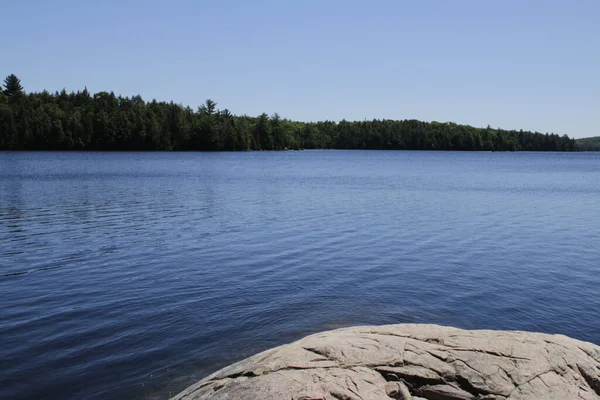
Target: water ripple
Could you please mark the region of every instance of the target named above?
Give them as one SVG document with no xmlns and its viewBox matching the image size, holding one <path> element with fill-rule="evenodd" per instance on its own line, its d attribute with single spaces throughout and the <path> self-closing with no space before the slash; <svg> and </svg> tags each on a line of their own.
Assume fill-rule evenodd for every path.
<svg viewBox="0 0 600 400">
<path fill-rule="evenodd" d="M 0 339 L 0 398 L 164 398 L 227 363 L 313 332 L 350 325 L 419 322 L 448 324 L 468 328 L 519 329 L 561 333 L 600 344 L 600 263 L 599 155 L 585 154 L 540 154 L 306 151 L 232 154 L 160 153 L 0 153 Z"/>
</svg>

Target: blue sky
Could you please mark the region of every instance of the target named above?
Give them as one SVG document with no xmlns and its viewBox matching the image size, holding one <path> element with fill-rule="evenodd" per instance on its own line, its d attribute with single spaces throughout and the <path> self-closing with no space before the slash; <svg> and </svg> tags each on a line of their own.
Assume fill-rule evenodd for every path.
<svg viewBox="0 0 600 400">
<path fill-rule="evenodd" d="M 17 74 L 27 91 L 89 88 L 92 92 L 111 90 L 124 95 L 141 94 L 145 99 L 170 100 L 195 107 L 209 97 L 236 114 L 257 115 L 265 111 L 298 120 L 358 120 L 378 118 L 451 121 L 473 125 L 535 130 L 579 137 L 600 135 L 600 0 L 505 0 L 501 1 L 469 0 L 358 1 L 348 0 L 219 0 L 207 1 L 193 0 L 47 1 L 20 0 L 2 2 L 0 32 L 3 39 L 0 75 Z"/>
</svg>

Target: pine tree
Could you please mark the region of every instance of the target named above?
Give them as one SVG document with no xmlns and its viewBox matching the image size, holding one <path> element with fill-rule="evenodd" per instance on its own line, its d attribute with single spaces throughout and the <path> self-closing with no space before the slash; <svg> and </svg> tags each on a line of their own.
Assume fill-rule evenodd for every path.
<svg viewBox="0 0 600 400">
<path fill-rule="evenodd" d="M 23 94 L 23 88 L 21 85 L 20 79 L 16 75 L 12 74 L 5 78 L 4 83 L 5 87 L 4 94 L 8 96 L 13 96 Z"/>
</svg>

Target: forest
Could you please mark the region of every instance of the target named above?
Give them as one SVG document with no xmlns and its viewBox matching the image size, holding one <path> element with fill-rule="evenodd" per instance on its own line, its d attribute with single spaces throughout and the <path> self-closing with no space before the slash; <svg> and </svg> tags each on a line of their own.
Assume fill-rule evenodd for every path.
<svg viewBox="0 0 600 400">
<path fill-rule="evenodd" d="M 297 122 L 284 118 L 276 113 L 269 115 L 265 113 L 258 116 L 235 115 L 226 109 L 217 109 L 217 103 L 209 99 L 196 109 L 171 102 L 145 101 L 138 95 L 131 97 L 116 96 L 114 92 L 100 92 L 92 94 L 86 89 L 69 93 L 65 90 L 53 93 L 47 91 L 26 93 L 18 77 L 13 74 L 8 76 L 0 87 L 0 150 L 121 150 L 224 151 L 326 149 L 452 150 L 499 151 L 577 151 L 576 141 L 568 136 L 519 130 L 480 128 L 448 122 L 424 122 L 416 120 L 387 120 Z"/>
<path fill-rule="evenodd" d="M 595 136 L 597 137 L 590 137 L 586 138 L 576 139 L 576 144 L 577 150 L 582 151 L 600 151 L 600 136 Z"/>
</svg>

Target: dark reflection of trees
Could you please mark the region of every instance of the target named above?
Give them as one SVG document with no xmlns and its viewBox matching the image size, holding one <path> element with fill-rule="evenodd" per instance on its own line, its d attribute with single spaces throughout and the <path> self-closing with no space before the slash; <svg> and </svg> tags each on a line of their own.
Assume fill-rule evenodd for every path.
<svg viewBox="0 0 600 400">
<path fill-rule="evenodd" d="M 13 232 L 17 232 L 21 231 L 20 222 L 23 217 L 24 201 L 21 174 L 22 164 L 19 160 L 18 153 L 12 155 L 3 151 L 0 155 L 0 227 L 4 226 Z M 3 232 L 8 233 L 5 229 L 0 229 L 0 239 L 3 235 Z"/>
</svg>

